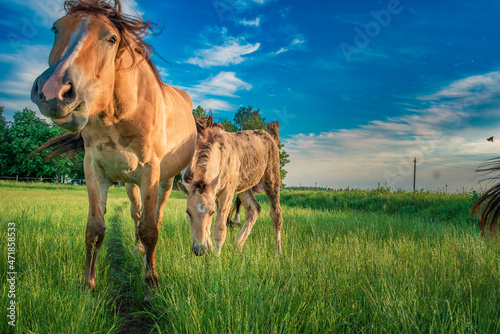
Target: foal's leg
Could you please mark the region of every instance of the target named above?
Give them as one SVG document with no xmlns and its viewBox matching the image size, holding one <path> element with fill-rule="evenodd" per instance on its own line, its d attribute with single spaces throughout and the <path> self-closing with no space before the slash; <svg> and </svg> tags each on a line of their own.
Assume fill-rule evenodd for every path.
<svg viewBox="0 0 500 334">
<path fill-rule="evenodd" d="M 93 291 L 95 287 L 96 268 L 98 252 L 103 242 L 105 234 L 105 224 L 104 217 L 106 210 L 107 192 L 111 183 L 102 177 L 91 161 L 91 157 L 87 155 L 84 159 L 84 168 L 88 194 L 89 200 L 89 208 L 87 225 L 86 230 L 86 257 L 84 271 L 82 281 L 83 287 Z"/>
<path fill-rule="evenodd" d="M 233 228 L 235 225 L 239 227 L 241 226 L 240 219 L 240 211 L 242 203 L 241 202 L 240 198 L 237 196 L 234 204 L 230 211 L 230 212 L 227 219 L 227 226 Z M 231 217 L 234 210 L 235 213 L 234 220 L 231 220 Z"/>
<path fill-rule="evenodd" d="M 159 229 L 161 225 L 163 217 L 163 209 L 171 193 L 174 179 L 174 177 L 160 183 L 159 185 L 157 201 L 156 206 L 156 216 L 157 220 L 158 228 Z"/>
<path fill-rule="evenodd" d="M 214 243 L 215 253 L 218 257 L 220 255 L 221 249 L 226 237 L 226 224 L 227 218 L 230 212 L 232 199 L 234 192 L 225 191 L 221 194 L 217 200 L 217 214 L 213 228 L 213 237 Z"/>
<path fill-rule="evenodd" d="M 138 254 L 138 249 L 142 253 L 144 253 L 144 249 L 142 243 L 140 242 L 139 231 L 139 225 L 141 214 L 142 214 L 141 209 L 141 204 L 140 189 L 137 185 L 133 184 L 126 183 L 125 186 L 127 194 L 131 202 L 131 216 L 134 221 L 135 227 L 135 253 Z"/>
<path fill-rule="evenodd" d="M 140 239 L 144 246 L 145 252 L 146 262 L 145 279 L 148 285 L 148 291 L 145 297 L 145 301 L 149 301 L 157 286 L 157 281 L 158 277 L 156 269 L 156 263 L 155 258 L 156 246 L 158 238 L 158 226 L 156 216 L 156 206 L 158 193 L 160 172 L 159 169 L 159 164 L 156 166 L 152 164 L 144 166 L 144 172 L 140 183 L 143 208 L 139 226 L 139 233 Z"/>
<path fill-rule="evenodd" d="M 263 186 L 270 203 L 270 215 L 275 232 L 275 242 L 278 252 L 282 255 L 281 240 L 281 232 L 283 221 L 282 216 L 282 212 L 280 204 L 280 181 L 279 164 L 273 168 L 269 168 L 265 173 L 263 178 L 261 182 Z"/>
<path fill-rule="evenodd" d="M 245 209 L 245 222 L 237 238 L 237 245 L 241 251 L 246 240 L 250 233 L 261 210 L 261 206 L 260 205 L 255 198 L 253 191 L 250 189 L 246 191 L 239 194 L 239 197 Z"/>
<path fill-rule="evenodd" d="M 242 204 L 242 202 L 239 196 L 237 196 L 235 203 L 235 209 L 236 207 L 235 216 L 233 222 L 233 224 L 239 227 L 241 226 L 240 217 L 240 212 Z"/>
</svg>

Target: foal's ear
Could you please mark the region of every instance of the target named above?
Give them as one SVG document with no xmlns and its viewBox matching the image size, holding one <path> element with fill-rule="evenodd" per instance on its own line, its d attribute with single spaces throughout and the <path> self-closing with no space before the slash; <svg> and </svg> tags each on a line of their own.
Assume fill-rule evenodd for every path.
<svg viewBox="0 0 500 334">
<path fill-rule="evenodd" d="M 219 184 L 220 178 L 221 173 L 219 172 L 218 176 L 215 178 L 210 182 L 209 187 L 211 190 L 215 192 Z"/>
<path fill-rule="evenodd" d="M 206 121 L 205 123 L 205 127 L 208 128 L 213 126 L 213 117 L 211 116 L 209 116 Z"/>
<path fill-rule="evenodd" d="M 184 194 L 188 195 L 190 194 L 192 190 L 191 188 L 192 188 L 188 183 L 184 183 L 180 180 L 178 180 L 177 185 L 180 191 L 181 190 Z"/>
</svg>

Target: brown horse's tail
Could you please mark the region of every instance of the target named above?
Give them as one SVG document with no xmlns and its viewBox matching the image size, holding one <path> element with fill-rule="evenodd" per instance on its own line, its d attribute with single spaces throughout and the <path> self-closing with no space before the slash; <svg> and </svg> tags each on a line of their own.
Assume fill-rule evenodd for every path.
<svg viewBox="0 0 500 334">
<path fill-rule="evenodd" d="M 279 126 L 279 122 L 270 122 L 267 127 L 267 132 L 270 133 L 273 138 L 278 145 L 280 143 Z"/>
<path fill-rule="evenodd" d="M 471 211 L 471 215 L 478 213 L 477 214 L 480 221 L 480 234 L 486 242 L 486 238 L 484 234 L 484 230 L 487 225 L 489 225 L 490 234 L 490 238 L 496 238 L 496 230 L 499 218 L 500 218 L 500 183 L 498 183 L 489 189 L 479 198 L 476 201 L 472 207 Z M 491 173 L 500 171 L 500 158 L 494 158 L 484 163 L 477 171 L 489 174 Z M 491 178 L 495 180 L 495 177 Z"/>
<path fill-rule="evenodd" d="M 67 133 L 53 138 L 49 140 L 30 154 L 29 157 L 37 153 L 41 152 L 46 149 L 52 148 L 55 150 L 47 156 L 46 161 L 57 156 L 64 154 L 71 157 L 76 155 L 79 153 L 84 151 L 84 142 L 82 136 L 80 132 L 76 133 Z"/>
</svg>

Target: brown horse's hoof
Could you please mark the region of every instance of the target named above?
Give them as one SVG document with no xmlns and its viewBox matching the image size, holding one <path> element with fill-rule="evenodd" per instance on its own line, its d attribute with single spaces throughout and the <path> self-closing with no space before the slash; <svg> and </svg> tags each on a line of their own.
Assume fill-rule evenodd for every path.
<svg viewBox="0 0 500 334">
<path fill-rule="evenodd" d="M 151 301 L 156 295 L 156 290 L 154 289 L 148 288 L 145 296 L 143 301 L 145 305 L 150 305 Z"/>
<path fill-rule="evenodd" d="M 82 292 L 93 292 L 95 289 L 95 279 L 87 280 L 84 278 L 82 278 Z"/>
</svg>

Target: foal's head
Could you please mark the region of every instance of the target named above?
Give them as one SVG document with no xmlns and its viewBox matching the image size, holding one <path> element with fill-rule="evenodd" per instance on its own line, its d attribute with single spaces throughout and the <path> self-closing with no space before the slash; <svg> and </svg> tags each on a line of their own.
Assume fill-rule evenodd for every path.
<svg viewBox="0 0 500 334">
<path fill-rule="evenodd" d="M 147 31 L 152 28 L 151 23 L 121 15 L 121 1 L 115 0 L 113 6 L 102 0 L 65 1 L 66 15 L 54 23 L 53 28 L 55 39 L 49 58 L 49 68 L 35 80 L 31 94 L 32 101 L 37 104 L 42 114 L 53 119 L 56 124 L 72 132 L 78 132 L 87 124 L 89 117 L 103 110 L 113 102 L 116 69 L 128 69 L 136 63 L 136 58 L 146 59 L 158 80 L 158 73 L 149 58 L 150 47 L 141 40 Z"/>
<path fill-rule="evenodd" d="M 207 250 L 211 249 L 210 228 L 211 230 L 212 216 L 214 215 L 216 207 L 216 188 L 219 181 L 219 175 L 210 184 L 206 184 L 203 182 L 197 182 L 192 185 L 186 182 L 178 181 L 178 188 L 188 196 L 186 214 L 190 226 L 193 242 L 191 250 L 198 256 L 203 255 Z"/>
</svg>

